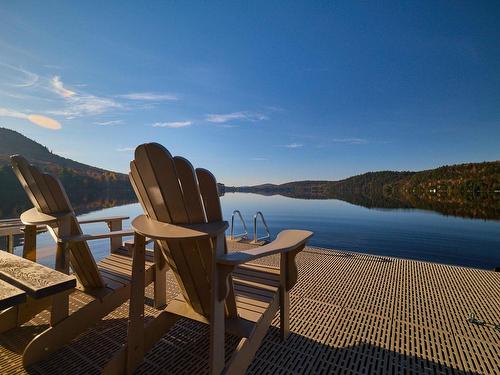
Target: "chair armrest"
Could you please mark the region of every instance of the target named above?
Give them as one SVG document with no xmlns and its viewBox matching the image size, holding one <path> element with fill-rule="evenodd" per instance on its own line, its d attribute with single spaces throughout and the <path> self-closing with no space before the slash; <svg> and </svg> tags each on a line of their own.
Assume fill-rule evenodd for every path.
<svg viewBox="0 0 500 375">
<path fill-rule="evenodd" d="M 61 212 L 49 214 L 45 214 L 39 211 L 34 207 L 26 211 L 21 214 L 20 218 L 22 223 L 26 225 L 45 225 L 50 224 L 56 222 L 62 218 L 73 215 L 73 212 Z"/>
<path fill-rule="evenodd" d="M 145 243 L 146 245 L 151 243 L 155 240 L 152 238 L 146 237 L 145 239 Z M 133 245 L 135 240 L 131 239 L 129 240 L 124 241 L 124 244 L 127 245 Z"/>
<path fill-rule="evenodd" d="M 61 236 L 58 240 L 58 242 L 78 242 L 92 240 L 103 239 L 107 238 L 116 237 L 133 236 L 135 231 L 129 230 L 122 230 L 120 231 L 115 231 L 103 233 L 95 234 L 81 234 L 69 236 Z"/>
<path fill-rule="evenodd" d="M 78 220 L 79 224 L 88 224 L 93 223 L 104 222 L 108 223 L 112 221 L 118 221 L 118 220 L 122 221 L 130 218 L 128 217 L 130 216 L 112 216 L 108 217 L 98 218 L 82 220 Z"/>
<path fill-rule="evenodd" d="M 224 232 L 228 227 L 228 223 L 225 221 L 200 224 L 195 224 L 175 225 L 161 222 L 151 219 L 144 215 L 140 215 L 132 221 L 131 225 L 137 233 L 150 238 L 164 240 L 202 239 L 215 237 Z"/>
<path fill-rule="evenodd" d="M 302 230 L 285 230 L 280 232 L 275 240 L 269 244 L 248 250 L 228 253 L 222 256 L 217 258 L 217 263 L 222 265 L 235 266 L 267 256 L 275 254 L 289 252 L 297 249 L 304 245 L 309 238 L 313 236 L 313 232 Z"/>
</svg>

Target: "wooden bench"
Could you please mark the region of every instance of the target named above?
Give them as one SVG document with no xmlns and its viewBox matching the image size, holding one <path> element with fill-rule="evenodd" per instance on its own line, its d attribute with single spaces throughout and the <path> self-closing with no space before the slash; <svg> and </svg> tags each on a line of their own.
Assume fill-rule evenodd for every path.
<svg viewBox="0 0 500 375">
<path fill-rule="evenodd" d="M 26 292 L 31 297 L 37 299 L 49 296 L 65 291 L 70 290 L 76 287 L 76 277 L 65 274 L 23 258 L 3 251 L 0 251 L 0 279 Z"/>
<path fill-rule="evenodd" d="M 22 290 L 21 290 L 14 286 L 0 279 L 0 310 L 3 310 L 21 303 L 24 303 L 26 300 L 26 293 Z"/>
</svg>

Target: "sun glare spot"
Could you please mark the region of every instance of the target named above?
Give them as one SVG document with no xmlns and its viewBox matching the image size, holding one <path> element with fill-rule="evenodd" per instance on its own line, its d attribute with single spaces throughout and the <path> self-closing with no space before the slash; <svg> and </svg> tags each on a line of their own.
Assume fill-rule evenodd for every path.
<svg viewBox="0 0 500 375">
<path fill-rule="evenodd" d="M 45 116 L 39 115 L 28 115 L 27 118 L 32 123 L 45 128 L 53 130 L 57 130 L 61 129 L 61 124 L 57 121 L 51 118 Z"/>
</svg>

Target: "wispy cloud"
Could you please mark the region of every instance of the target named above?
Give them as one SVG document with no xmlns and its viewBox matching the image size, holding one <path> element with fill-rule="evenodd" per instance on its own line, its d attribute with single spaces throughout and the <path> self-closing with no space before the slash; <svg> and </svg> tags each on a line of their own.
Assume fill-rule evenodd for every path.
<svg viewBox="0 0 500 375">
<path fill-rule="evenodd" d="M 118 97 L 130 100 L 145 101 L 175 101 L 179 99 L 176 95 L 168 93 L 141 92 L 137 92 L 135 93 L 130 93 L 116 96 Z"/>
<path fill-rule="evenodd" d="M 111 126 L 118 125 L 123 123 L 123 120 L 109 120 L 111 121 L 95 122 L 94 123 L 94 124 L 102 126 Z"/>
<path fill-rule="evenodd" d="M 190 126 L 194 123 L 191 121 L 177 121 L 173 122 L 157 122 L 151 125 L 154 127 L 167 128 L 181 128 Z"/>
<path fill-rule="evenodd" d="M 48 111 L 49 114 L 64 116 L 69 119 L 90 115 L 98 115 L 113 109 L 123 108 L 123 105 L 111 99 L 89 95 L 87 96 L 77 96 L 69 98 L 65 109 Z"/>
<path fill-rule="evenodd" d="M 366 144 L 370 142 L 366 139 L 362 138 L 334 138 L 332 141 L 336 143 L 340 143 L 356 145 L 365 144 Z"/>
<path fill-rule="evenodd" d="M 24 77 L 21 82 L 13 85 L 15 87 L 22 87 L 20 88 L 26 87 L 30 87 L 34 85 L 38 82 L 39 78 L 40 77 L 36 74 L 32 72 L 26 70 L 20 67 L 19 66 L 18 71 L 23 73 Z"/>
<path fill-rule="evenodd" d="M 220 124 L 215 126 L 218 126 L 216 127 L 223 128 L 227 128 L 225 129 L 232 128 L 238 128 L 239 126 L 240 125 L 228 124 Z"/>
<path fill-rule="evenodd" d="M 267 120 L 269 117 L 261 113 L 252 112 L 246 111 L 242 111 L 238 112 L 234 112 L 226 114 L 206 114 L 206 121 L 214 123 L 223 123 L 236 120 L 245 121 L 260 121 Z"/>
<path fill-rule="evenodd" d="M 131 152 L 135 150 L 135 148 L 133 147 L 125 147 L 121 148 L 117 148 L 116 151 L 121 152 Z"/>
<path fill-rule="evenodd" d="M 68 98 L 76 95 L 76 92 L 75 92 L 64 87 L 63 82 L 61 81 L 59 76 L 55 76 L 51 79 L 50 83 L 52 88 L 55 93 L 63 97 L 64 98 Z"/>
<path fill-rule="evenodd" d="M 91 115 L 98 115 L 113 109 L 123 108 L 123 105 L 113 99 L 106 97 L 102 97 L 73 90 L 66 87 L 59 76 L 54 76 L 50 81 L 50 85 L 53 92 L 60 96 L 65 100 L 66 108 L 58 110 L 51 110 L 46 112 L 50 114 L 64 116 L 68 119 Z"/>
<path fill-rule="evenodd" d="M 1 77 L 2 83 L 5 83 L 9 86 L 19 88 L 23 88 L 30 87 L 36 84 L 39 80 L 39 75 L 27 70 L 20 66 L 16 66 L 0 62 L 0 67 L 1 67 L 7 70 L 7 74 Z"/>
<path fill-rule="evenodd" d="M 303 147 L 303 144 L 295 143 L 290 143 L 292 144 L 288 144 L 281 146 L 283 147 L 292 149 L 299 148 Z"/>
<path fill-rule="evenodd" d="M 118 115 L 117 110 L 143 110 L 152 108 L 162 101 L 179 100 L 176 95 L 169 93 L 145 92 L 136 92 L 115 96 L 107 95 L 103 96 L 88 92 L 85 84 L 77 83 L 69 85 L 60 74 L 47 76 L 41 76 L 21 67 L 10 65 L 0 62 L 0 96 L 24 100 L 31 99 L 50 103 L 50 107 L 44 109 L 42 113 L 48 116 L 61 116 L 68 119 L 112 113 Z M 93 123 L 103 126 L 119 125 L 123 120 L 101 120 Z M 165 125 L 169 127 L 181 127 L 188 126 L 184 121 Z M 24 115 L 29 116 L 30 111 L 22 109 Z M 46 66 L 45 68 L 55 69 L 55 66 Z M 46 95 L 48 91 L 54 95 Z M 52 124 L 46 126 L 56 126 Z"/>
<path fill-rule="evenodd" d="M 57 130 L 61 128 L 61 124 L 57 121 L 51 118 L 42 115 L 34 114 L 28 114 L 21 112 L 5 108 L 0 108 L 0 117 L 8 117 L 28 120 L 29 121 L 34 124 L 41 127 L 53 130 Z"/>
<path fill-rule="evenodd" d="M 252 161 L 266 161 L 270 160 L 268 158 L 260 157 L 254 157 L 249 159 Z"/>
</svg>

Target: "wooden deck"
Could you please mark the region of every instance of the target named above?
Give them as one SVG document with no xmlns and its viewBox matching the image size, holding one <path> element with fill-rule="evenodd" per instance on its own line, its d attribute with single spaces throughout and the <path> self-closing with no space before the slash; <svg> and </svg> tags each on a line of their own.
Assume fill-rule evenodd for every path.
<svg viewBox="0 0 500 375">
<path fill-rule="evenodd" d="M 298 256 L 299 270 L 299 281 L 291 292 L 291 334 L 286 342 L 280 342 L 277 316 L 249 370 L 251 374 L 273 373 L 418 374 L 464 374 L 469 373 L 500 374 L 500 332 L 493 326 L 500 323 L 500 273 L 438 264 L 321 249 L 309 247 Z M 42 362 L 26 370 L 22 368 L 19 349 L 24 341 L 44 328 L 48 314 L 42 314 L 25 326 L 0 336 L 0 373 L 18 374 L 97 373 L 116 350 L 125 342 L 128 307 L 127 302 L 109 315 L 95 328 L 83 334 L 69 345 Z M 208 329 L 202 324 L 182 319 L 153 349 L 137 372 L 138 374 L 183 373 L 197 374 L 206 372 L 208 360 Z M 168 272 L 167 298 L 172 299 L 178 292 L 173 275 Z M 88 296 L 74 293 L 70 308 L 77 309 Z M 471 312 L 484 321 L 484 325 L 471 324 L 467 321 Z M 232 350 L 235 340 L 227 336 L 226 350 Z M 262 260 L 268 264 L 276 264 L 278 259 L 273 257 Z M 155 315 L 155 310 L 147 306 L 147 316 Z M 232 243 L 233 247 L 246 246 Z"/>
</svg>

